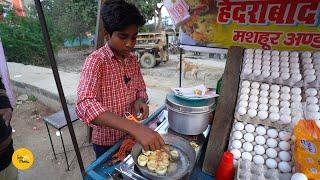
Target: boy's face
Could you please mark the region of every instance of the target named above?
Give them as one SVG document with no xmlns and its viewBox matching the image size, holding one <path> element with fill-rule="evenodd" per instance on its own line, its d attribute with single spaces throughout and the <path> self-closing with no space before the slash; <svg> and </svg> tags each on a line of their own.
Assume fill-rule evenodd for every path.
<svg viewBox="0 0 320 180">
<path fill-rule="evenodd" d="M 136 43 L 136 40 L 138 32 L 138 27 L 135 25 L 131 25 L 126 28 L 122 30 L 118 31 L 114 31 L 109 40 L 109 44 L 113 50 L 117 55 L 123 56 L 127 56 L 133 49 Z"/>
</svg>

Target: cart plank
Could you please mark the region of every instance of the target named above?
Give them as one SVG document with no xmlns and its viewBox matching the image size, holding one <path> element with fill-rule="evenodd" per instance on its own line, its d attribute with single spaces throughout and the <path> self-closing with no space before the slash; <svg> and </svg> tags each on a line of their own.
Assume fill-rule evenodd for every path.
<svg viewBox="0 0 320 180">
<path fill-rule="evenodd" d="M 223 78 L 223 82 L 218 104 L 215 112 L 215 116 L 213 121 L 211 130 L 206 151 L 205 158 L 203 165 L 203 171 L 211 175 L 215 175 L 217 169 L 220 161 L 220 159 L 228 144 L 229 136 L 234 118 L 234 112 L 236 104 L 238 89 L 239 84 L 242 61 L 243 48 L 234 46 L 229 49 L 228 54 L 227 60 L 224 72 Z"/>
</svg>

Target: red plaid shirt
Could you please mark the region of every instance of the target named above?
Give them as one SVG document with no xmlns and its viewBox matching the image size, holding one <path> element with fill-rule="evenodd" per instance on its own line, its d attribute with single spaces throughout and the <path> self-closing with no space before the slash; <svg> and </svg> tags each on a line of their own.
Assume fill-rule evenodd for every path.
<svg viewBox="0 0 320 180">
<path fill-rule="evenodd" d="M 107 127 L 97 126 L 90 123 L 100 115 L 107 111 L 114 113 L 122 117 L 126 111 L 133 113 L 133 103 L 140 97 L 147 100 L 146 88 L 140 69 L 138 62 L 134 54 L 131 54 L 126 57 L 124 61 L 124 66 L 115 56 L 107 44 L 106 45 L 92 53 L 86 60 L 83 67 L 77 92 L 78 97 L 77 102 L 76 111 L 79 118 L 81 120 L 93 128 L 92 137 L 92 142 L 96 144 L 108 146 L 112 145 L 125 135 L 125 133 L 121 131 Z M 124 76 L 127 76 L 130 80 L 127 85 L 124 80 Z"/>
</svg>

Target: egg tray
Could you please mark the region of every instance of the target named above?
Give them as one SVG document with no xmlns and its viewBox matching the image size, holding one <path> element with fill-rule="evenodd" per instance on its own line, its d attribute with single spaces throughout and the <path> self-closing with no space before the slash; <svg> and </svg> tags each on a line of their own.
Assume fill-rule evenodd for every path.
<svg viewBox="0 0 320 180">
<path fill-rule="evenodd" d="M 240 79 L 245 80 L 257 81 L 266 83 L 270 83 L 284 85 L 288 86 L 303 87 L 304 81 L 303 83 L 303 78 L 300 80 L 296 82 L 293 81 L 293 77 L 291 72 L 290 77 L 290 78 L 286 80 L 284 80 L 280 77 L 274 79 L 270 76 L 267 78 L 263 77 L 263 75 L 261 74 L 257 76 L 256 77 L 253 73 L 246 75 L 242 70 L 240 77 Z M 300 68 L 299 69 L 299 73 L 302 77 L 301 70 L 301 64 L 299 59 Z M 245 60 L 243 60 L 242 69 L 244 69 L 245 65 Z M 244 53 L 244 57 L 242 58 L 245 58 L 245 54 L 247 53 Z M 261 62 L 266 61 L 262 59 Z M 272 60 L 268 60 L 271 62 L 272 62 Z M 278 71 L 279 73 L 281 72 L 279 71 Z M 281 61 L 280 59 L 279 62 Z M 270 73 L 272 73 L 271 71 Z M 289 61 L 290 63 L 290 60 Z"/>
<path fill-rule="evenodd" d="M 310 82 L 307 82 L 306 80 L 306 76 L 305 71 L 309 70 L 305 67 L 306 62 L 305 64 L 303 61 L 303 59 L 301 59 L 302 68 L 304 83 L 303 81 L 303 86 L 307 88 L 320 88 L 320 60 L 319 60 L 316 62 L 314 62 L 314 58 L 311 57 L 313 68 L 310 69 L 315 71 L 314 75 L 316 76 L 316 79 Z M 320 57 L 318 58 L 316 59 L 320 59 Z"/>
<path fill-rule="evenodd" d="M 237 166 L 235 180 L 278 180 L 280 179 L 279 172 L 277 169 L 269 169 L 264 165 L 258 165 L 247 160 L 240 160 Z"/>
<path fill-rule="evenodd" d="M 303 99 L 304 101 L 303 108 L 306 120 L 307 119 L 314 119 L 316 118 L 314 118 L 309 114 L 311 113 L 307 110 L 307 106 L 309 105 L 308 101 L 307 103 L 306 100 L 309 96 L 305 93 L 304 93 Z M 317 91 L 317 93 L 314 97 L 318 99 L 318 102 L 315 104 L 318 105 L 320 108 L 320 88 L 318 88 Z M 305 91 L 308 89 L 310 88 L 308 88 L 304 88 L 304 92 L 307 92 Z M 320 109 L 319 108 L 318 113 L 320 113 Z M 315 119 L 318 120 L 320 120 L 320 119 Z"/>
<path fill-rule="evenodd" d="M 234 127 L 235 123 L 240 122 L 238 121 L 234 121 L 232 131 L 231 131 L 229 140 L 228 149 L 230 151 L 236 148 L 233 148 L 232 143 L 233 140 L 236 140 L 233 138 L 233 134 L 236 130 Z M 274 148 L 277 152 L 278 153 L 276 158 L 271 158 L 274 159 L 277 163 L 281 162 L 281 159 L 279 157 L 279 153 L 281 150 L 278 145 L 281 140 L 278 135 L 276 138 L 272 138 L 275 139 L 277 142 L 277 146 L 278 147 Z M 294 166 L 292 154 L 293 144 L 292 140 L 290 140 L 289 144 L 290 142 L 291 148 L 286 152 L 289 152 L 291 155 L 291 161 L 288 162 L 291 167 L 291 173 L 294 168 Z M 239 161 L 244 160 L 241 156 L 238 160 L 234 160 L 234 164 L 235 168 L 237 165 L 238 167 Z M 267 130 L 271 128 L 272 130 L 273 128 L 274 127 L 270 127 L 262 125 L 262 124 L 259 125 L 251 124 L 257 128 L 257 126 L 264 126 L 266 129 Z M 263 157 L 265 161 L 263 165 L 265 165 L 266 161 L 266 159 L 268 159 L 266 152 L 261 156 Z M 257 132 L 255 130 L 252 134 L 254 135 L 254 139 L 258 136 Z M 266 144 L 262 145 L 266 151 L 269 148 L 267 144 L 265 143 Z M 250 153 L 252 156 L 253 158 L 256 154 L 253 149 Z M 245 151 L 241 145 L 241 149 L 240 147 L 239 150 L 241 153 L 245 152 Z M 266 134 L 262 136 L 267 140 L 268 138 L 269 140 L 269 136 Z M 254 146 L 253 147 L 257 145 L 258 144 L 254 141 L 250 143 Z M 240 140 L 242 144 L 246 142 L 246 140 L 242 139 Z M 241 130 L 241 131 L 244 135 L 246 132 L 245 130 Z M 244 123 L 244 125 L 250 124 L 252 123 Z M 254 164 L 253 160 L 250 161 Z"/>
<path fill-rule="evenodd" d="M 246 80 L 241 80 L 239 84 L 238 96 L 237 100 L 237 104 L 235 109 L 234 118 L 239 121 L 246 122 L 254 124 L 261 124 L 269 127 L 273 127 L 279 130 L 284 130 L 291 131 L 292 128 L 291 123 L 287 124 L 282 124 L 280 120 L 273 122 L 269 117 L 266 119 L 262 120 L 256 115 L 255 117 L 251 117 L 247 114 L 241 115 L 238 113 L 239 104 L 240 100 L 242 86 L 241 83 Z M 301 109 L 302 117 L 292 116 L 293 109 L 291 108 L 290 107 L 292 119 L 300 119 L 304 117 L 303 111 L 302 107 Z M 301 104 L 304 97 L 304 92 L 302 88 L 301 89 L 301 94 L 300 94 L 302 98 L 301 102 Z M 267 96 L 270 101 L 270 96 L 271 91 L 269 87 L 269 90 L 267 90 L 269 94 L 269 95 Z M 281 94 L 281 88 L 286 85 L 279 85 L 280 87 L 279 93 Z M 258 82 L 260 85 L 259 90 L 259 94 L 261 90 L 261 86 L 262 82 Z M 269 115 L 271 115 L 270 114 L 269 110 L 270 106 L 268 101 L 268 111 Z M 276 84 L 269 83 L 265 83 L 268 84 L 270 86 Z M 290 106 L 293 101 L 290 98 L 289 103 L 290 101 Z M 278 108 L 281 109 L 280 103 L 279 102 Z M 251 85 L 253 82 L 254 81 L 250 81 Z M 246 107 L 247 111 L 249 108 L 250 107 Z M 280 97 L 276 99 L 279 99 L 281 102 Z M 292 95 L 291 92 L 290 95 Z"/>
</svg>

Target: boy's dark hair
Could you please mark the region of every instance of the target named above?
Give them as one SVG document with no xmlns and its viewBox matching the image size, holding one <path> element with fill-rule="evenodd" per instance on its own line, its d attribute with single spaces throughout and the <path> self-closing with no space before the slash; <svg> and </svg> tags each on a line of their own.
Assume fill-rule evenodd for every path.
<svg viewBox="0 0 320 180">
<path fill-rule="evenodd" d="M 131 25 L 136 25 L 139 27 L 144 25 L 145 21 L 144 17 L 140 14 L 139 10 L 132 4 L 128 3 L 124 0 L 106 0 L 103 4 L 101 10 L 101 14 L 105 30 L 109 33 L 110 37 L 114 31 L 117 31 L 122 30 L 126 28 Z"/>
</svg>

